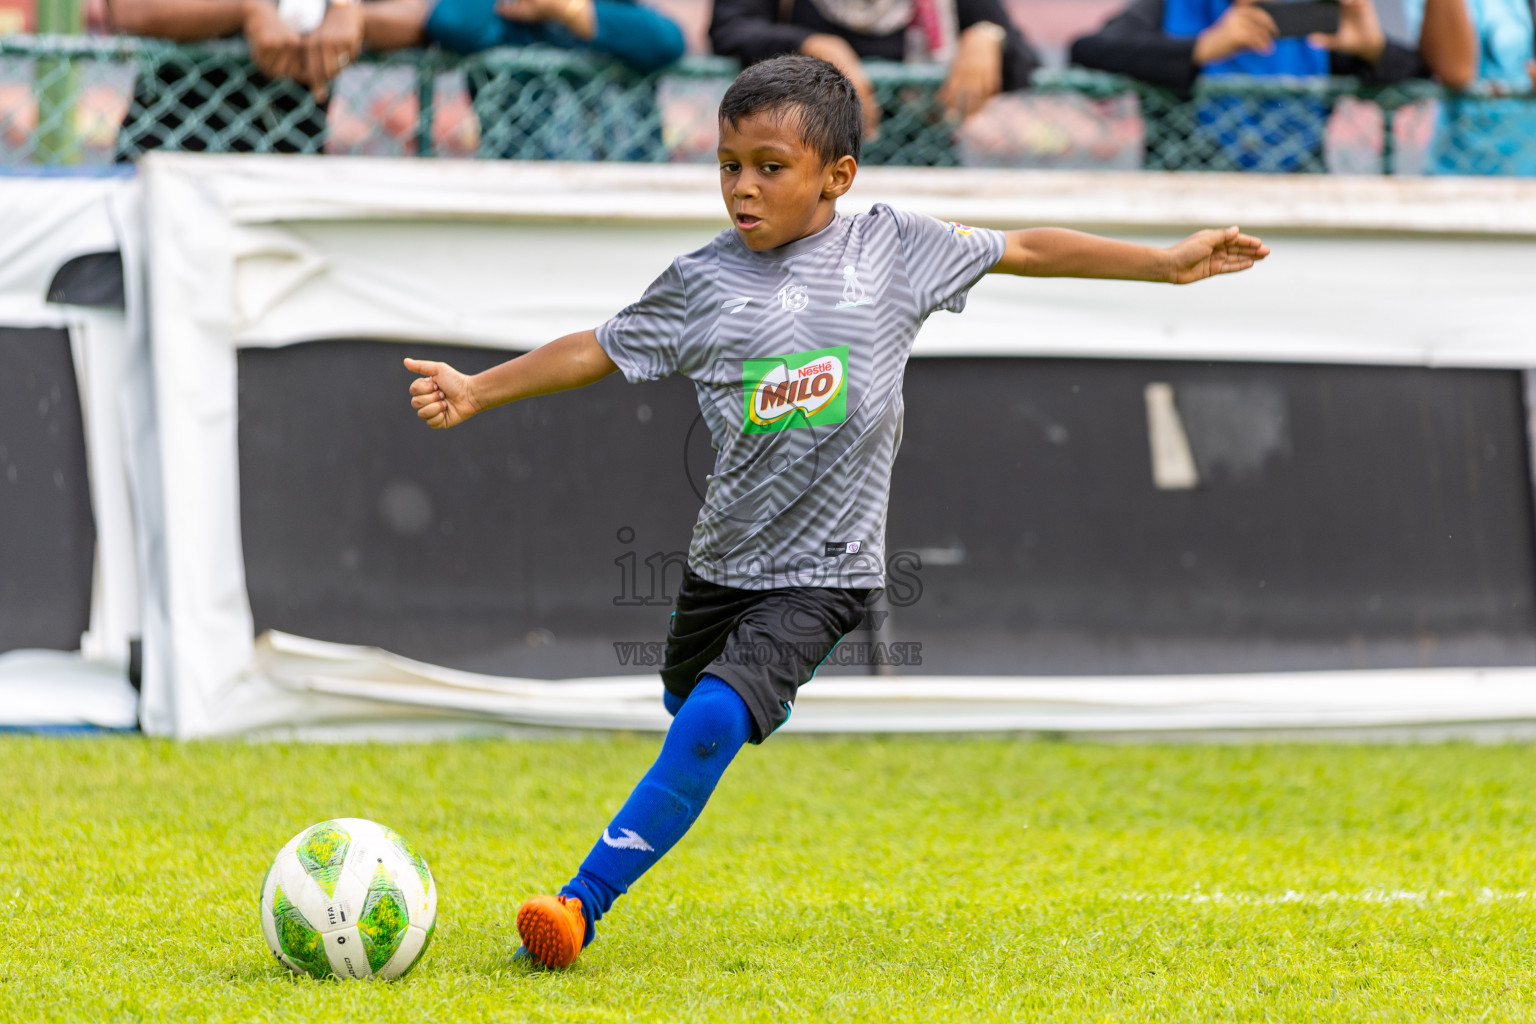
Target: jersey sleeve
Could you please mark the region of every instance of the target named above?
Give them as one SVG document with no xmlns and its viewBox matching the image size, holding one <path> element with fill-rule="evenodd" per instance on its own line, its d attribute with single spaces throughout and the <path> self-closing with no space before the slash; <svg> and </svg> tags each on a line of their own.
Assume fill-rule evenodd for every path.
<svg viewBox="0 0 1536 1024">
<path fill-rule="evenodd" d="M 916 303 L 923 316 L 940 309 L 958 313 L 964 309 L 969 289 L 1002 258 L 1007 242 L 1002 232 L 938 220 L 929 216 L 891 209 L 897 225 L 901 249 Z"/>
<path fill-rule="evenodd" d="M 632 383 L 663 378 L 679 369 L 679 348 L 686 323 L 687 301 L 685 282 L 679 265 L 675 260 L 646 290 L 640 299 L 625 308 L 595 330 L 599 345 Z"/>
</svg>

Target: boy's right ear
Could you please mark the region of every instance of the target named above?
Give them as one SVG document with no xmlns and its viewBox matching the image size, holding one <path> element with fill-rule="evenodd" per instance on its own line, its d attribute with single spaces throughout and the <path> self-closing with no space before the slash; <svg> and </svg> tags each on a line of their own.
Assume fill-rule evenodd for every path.
<svg viewBox="0 0 1536 1024">
<path fill-rule="evenodd" d="M 857 173 L 857 163 L 851 155 L 842 155 L 828 167 L 821 198 L 836 201 L 850 190 Z"/>
</svg>

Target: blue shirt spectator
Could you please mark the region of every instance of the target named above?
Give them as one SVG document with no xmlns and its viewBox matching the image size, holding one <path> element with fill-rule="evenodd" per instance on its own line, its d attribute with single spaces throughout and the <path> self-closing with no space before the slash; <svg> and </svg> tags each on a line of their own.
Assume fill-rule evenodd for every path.
<svg viewBox="0 0 1536 1024">
<path fill-rule="evenodd" d="M 667 159 L 654 85 L 621 81 L 606 75 L 594 82 L 588 71 L 574 68 L 538 72 L 472 63 L 466 67 L 466 83 L 481 129 L 478 155 L 490 158 L 659 161 Z M 640 74 L 653 73 L 681 58 L 686 46 L 681 29 L 667 17 L 638 4 L 613 0 L 439 0 L 423 26 L 426 37 L 453 52 L 469 54 L 495 47 L 539 44 L 592 51 L 614 58 Z"/>
<path fill-rule="evenodd" d="M 1072 43 L 1071 59 L 1082 66 L 1128 75 L 1188 98 L 1197 76 L 1315 77 L 1329 74 L 1358 77 L 1369 84 L 1386 84 L 1424 72 L 1417 55 L 1386 40 L 1370 0 L 1342 0 L 1338 32 L 1306 39 L 1280 38 L 1272 18 L 1249 0 L 1135 0 L 1096 32 Z M 1323 143 L 1331 102 L 1303 97 L 1216 95 L 1160 111 L 1148 104 L 1147 167 L 1282 171 L 1323 171 Z"/>
<path fill-rule="evenodd" d="M 686 44 L 680 28 L 668 18 L 645 7 L 620 0 L 439 0 L 425 23 L 426 38 L 451 51 L 465 55 L 498 46 L 550 45 L 565 48 L 585 48 L 613 57 L 642 74 L 657 71 L 682 57 Z"/>
<path fill-rule="evenodd" d="M 1453 95 L 1443 100 L 1426 172 L 1433 174 L 1536 175 L 1536 97 L 1512 99 Z M 1476 79 L 1481 91 L 1497 93 L 1528 93 L 1536 83 L 1536 28 L 1529 0 L 1465 0 L 1477 46 Z M 1426 0 L 1405 0 L 1405 13 L 1411 30 L 1416 36 L 1424 25 Z"/>
<path fill-rule="evenodd" d="M 1292 171 L 1302 169 L 1307 159 L 1321 153 L 1331 104 L 1321 100 L 1284 97 L 1253 100 L 1234 95 L 1202 98 L 1195 106 L 1196 138 L 1215 143 L 1242 170 Z M 1302 38 L 1280 38 L 1270 41 L 1268 51 L 1244 50 L 1203 65 L 1200 73 L 1210 78 L 1236 75 L 1304 77 L 1328 75 L 1330 52 Z M 1233 7 L 1229 0 L 1166 0 L 1162 28 L 1168 36 L 1194 39 L 1213 26 Z"/>
</svg>

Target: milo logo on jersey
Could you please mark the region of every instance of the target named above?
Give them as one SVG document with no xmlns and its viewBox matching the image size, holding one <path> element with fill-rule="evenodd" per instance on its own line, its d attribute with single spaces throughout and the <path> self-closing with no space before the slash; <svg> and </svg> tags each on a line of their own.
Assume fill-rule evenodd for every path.
<svg viewBox="0 0 1536 1024">
<path fill-rule="evenodd" d="M 846 418 L 846 380 L 848 368 L 848 349 L 847 345 L 788 355 L 743 360 L 743 387 L 746 403 L 746 417 L 743 428 L 745 433 L 767 433 L 794 427 L 818 426 L 843 422 Z"/>
</svg>

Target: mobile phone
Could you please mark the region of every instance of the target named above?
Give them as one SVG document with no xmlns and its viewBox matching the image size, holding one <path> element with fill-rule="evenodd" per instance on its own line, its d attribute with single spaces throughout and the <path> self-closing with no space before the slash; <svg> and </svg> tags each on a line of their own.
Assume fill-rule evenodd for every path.
<svg viewBox="0 0 1536 1024">
<path fill-rule="evenodd" d="M 1314 33 L 1331 34 L 1337 32 L 1340 20 L 1340 6 L 1337 0 L 1260 0 L 1254 5 L 1269 14 L 1275 23 L 1280 38 L 1302 37 Z"/>
</svg>

